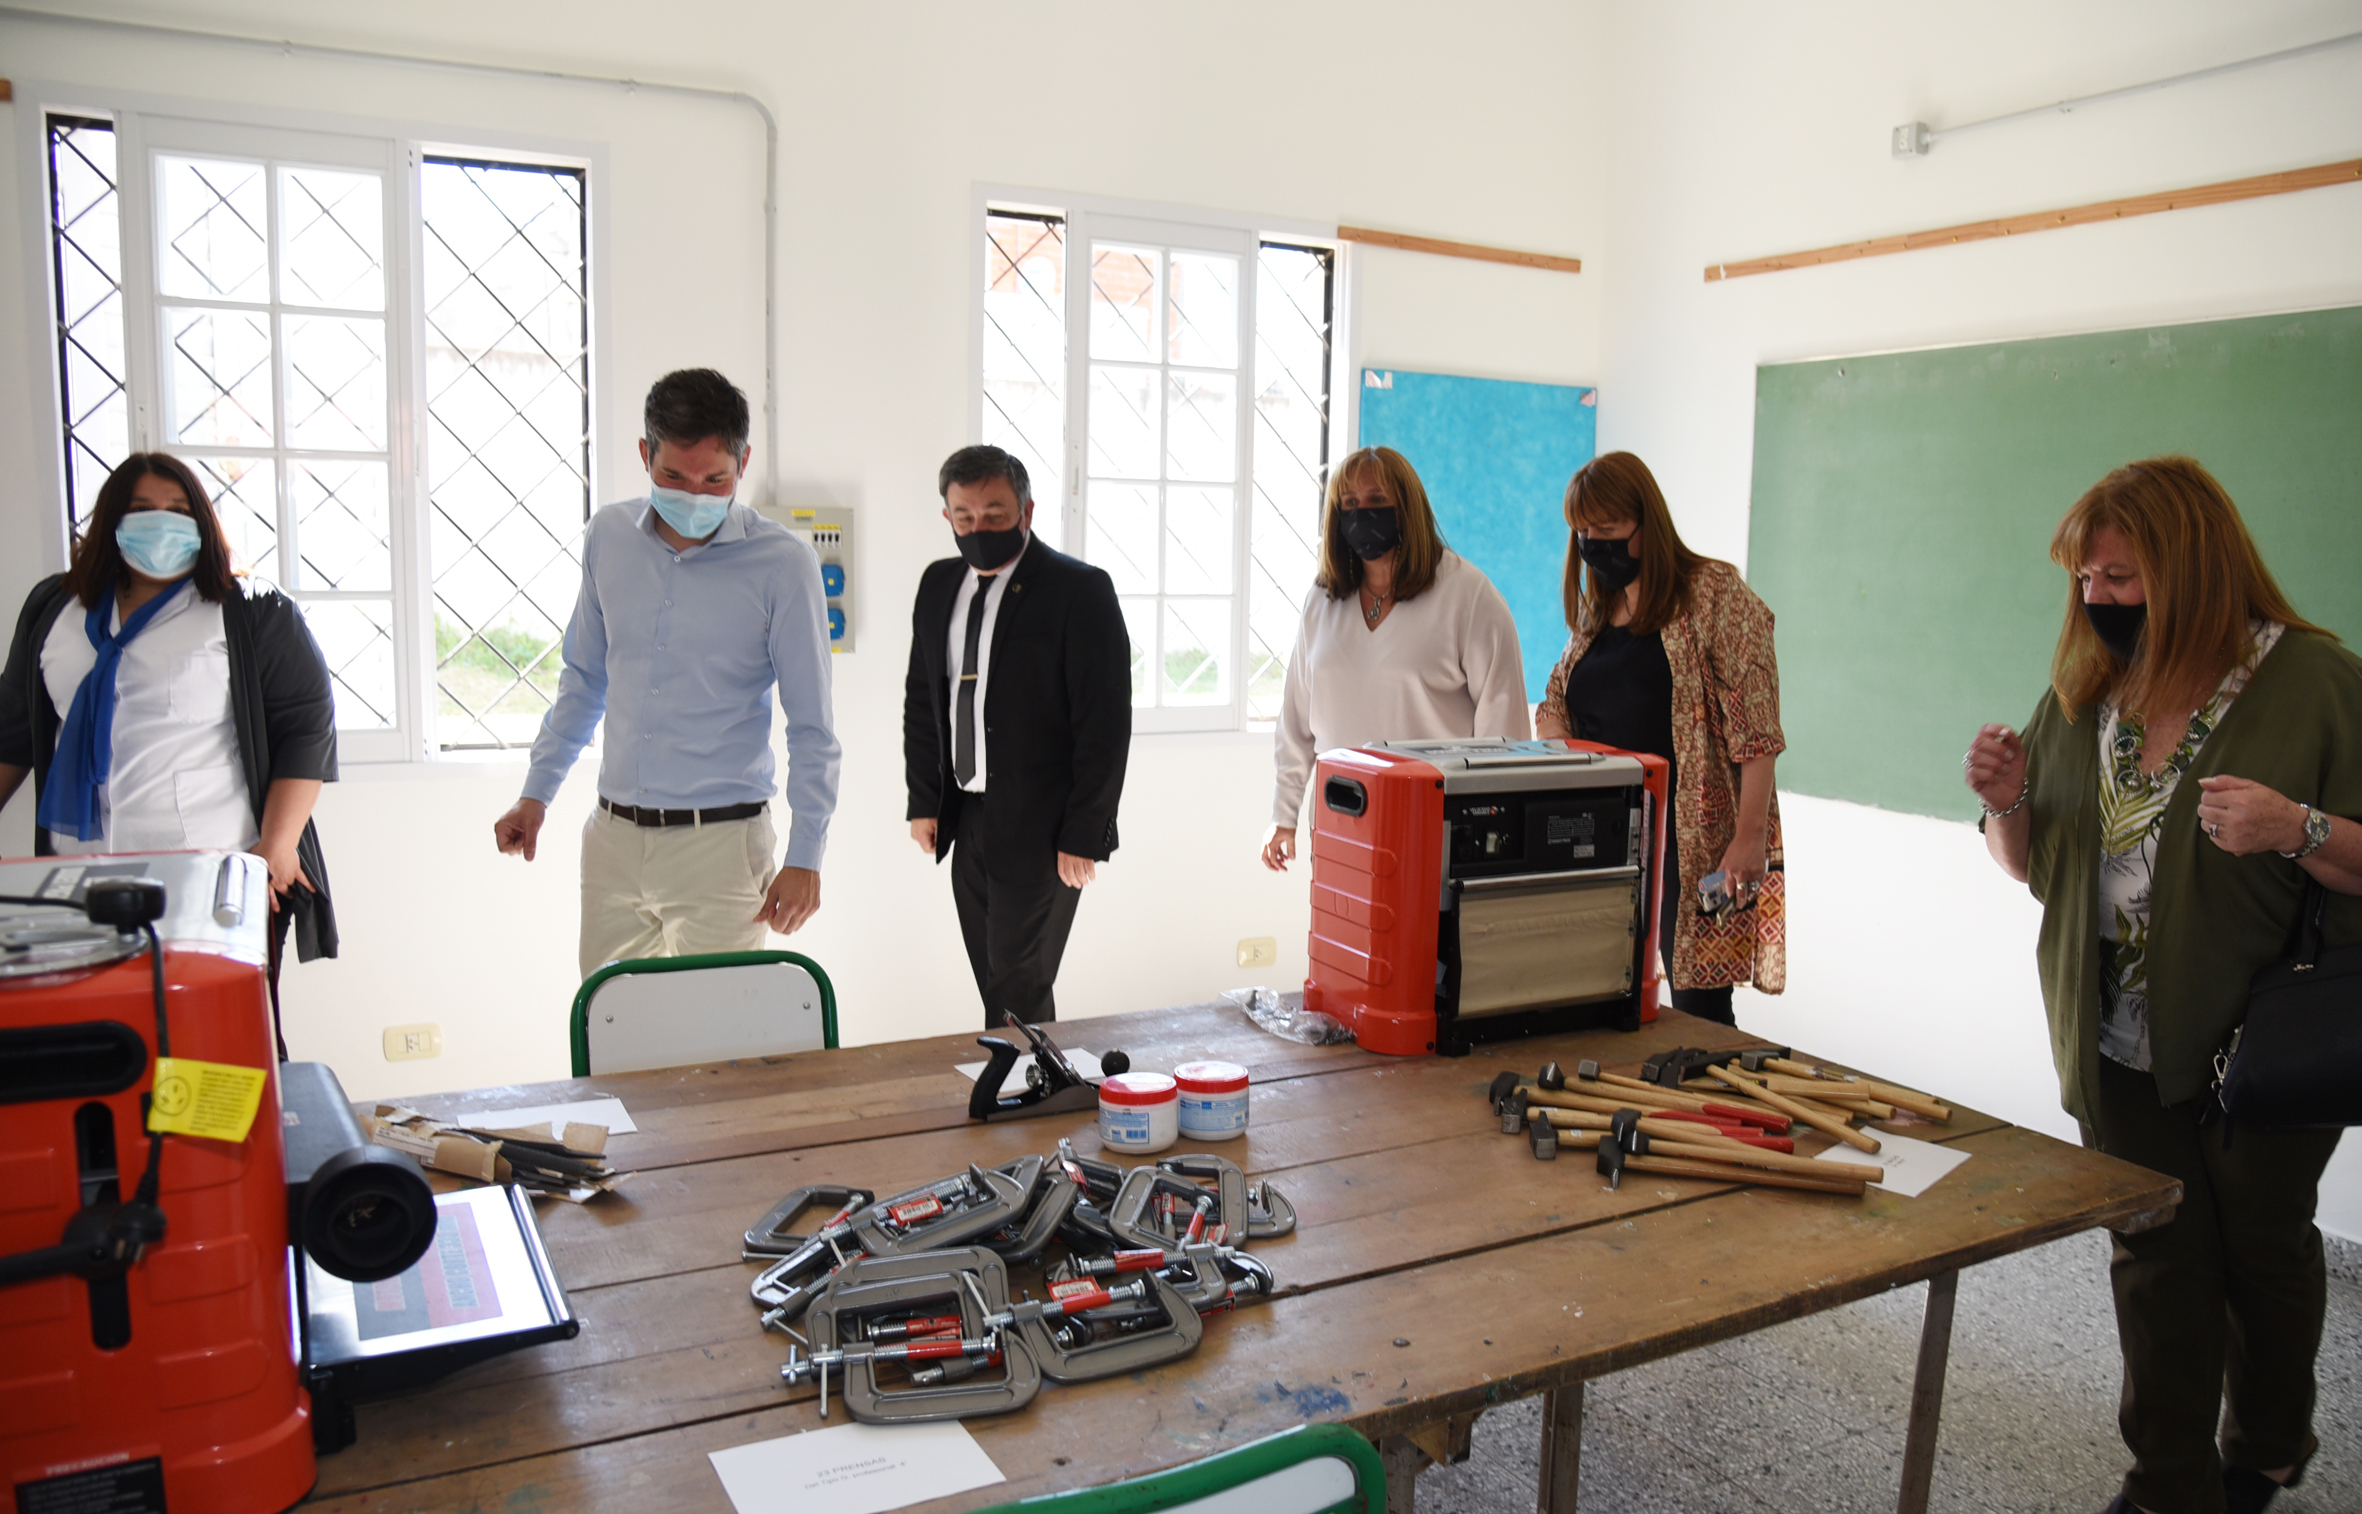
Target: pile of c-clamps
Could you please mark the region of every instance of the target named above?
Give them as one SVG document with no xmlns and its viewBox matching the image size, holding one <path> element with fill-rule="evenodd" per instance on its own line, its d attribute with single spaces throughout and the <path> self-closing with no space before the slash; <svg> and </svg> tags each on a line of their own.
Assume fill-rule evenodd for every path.
<svg viewBox="0 0 2362 1514">
<path fill-rule="evenodd" d="M 852 1418 L 869 1423 L 905 1423 L 1015 1411 L 1030 1403 L 1043 1381 L 1078 1382 L 1151 1368 L 1189 1354 L 1202 1338 L 1201 1317 L 1273 1294 L 1273 1274 L 1243 1244 L 1288 1234 L 1296 1225 L 1293 1207 L 1266 1182 L 1250 1185 L 1238 1165 L 1216 1155 L 1185 1155 L 1130 1169 L 1077 1155 L 1063 1137 L 1056 1153 L 967 1171 L 882 1200 L 861 1189 L 816 1186 L 791 1191 L 745 1235 L 746 1259 L 768 1263 L 751 1288 L 764 1326 L 792 1337 L 783 1381 L 818 1380 L 821 1418 L 827 1418 L 831 1375 Z M 1066 1254 L 1041 1269 L 1047 1298 L 1011 1297 L 1009 1268 L 1039 1264 L 1054 1239 Z M 835 1212 L 807 1235 L 787 1233 L 800 1214 L 825 1207 Z"/>
</svg>

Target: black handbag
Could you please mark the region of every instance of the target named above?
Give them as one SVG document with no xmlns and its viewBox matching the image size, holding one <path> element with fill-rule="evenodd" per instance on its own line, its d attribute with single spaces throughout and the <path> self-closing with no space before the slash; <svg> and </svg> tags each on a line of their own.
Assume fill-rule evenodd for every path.
<svg viewBox="0 0 2362 1514">
<path fill-rule="evenodd" d="M 2362 944 L 2322 950 L 2326 892 L 2319 882 L 2309 880 L 2288 954 L 2256 975 L 2250 987 L 2247 1016 L 2215 1058 L 2215 1094 L 2222 1111 L 2235 1120 L 2263 1126 L 2334 1127 L 2362 1125 Z"/>
</svg>

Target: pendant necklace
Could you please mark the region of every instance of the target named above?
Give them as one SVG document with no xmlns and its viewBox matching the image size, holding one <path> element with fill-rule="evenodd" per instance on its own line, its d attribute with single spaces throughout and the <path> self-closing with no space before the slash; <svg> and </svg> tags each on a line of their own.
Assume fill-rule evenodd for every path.
<svg viewBox="0 0 2362 1514">
<path fill-rule="evenodd" d="M 1368 627 L 1375 629 L 1384 613 L 1385 606 L 1391 596 L 1387 594 L 1381 594 L 1369 589 L 1364 585 L 1364 592 L 1371 595 L 1373 602 L 1363 610 Z"/>
</svg>

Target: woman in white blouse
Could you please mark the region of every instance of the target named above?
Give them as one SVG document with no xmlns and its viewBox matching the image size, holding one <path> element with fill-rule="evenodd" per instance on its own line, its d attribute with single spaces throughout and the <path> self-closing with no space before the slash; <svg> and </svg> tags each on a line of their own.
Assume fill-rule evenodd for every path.
<svg viewBox="0 0 2362 1514">
<path fill-rule="evenodd" d="M 1444 546 L 1423 486 L 1409 462 L 1393 449 L 1375 446 L 1348 455 L 1332 473 L 1324 506 L 1319 567 L 1288 665 L 1276 746 L 1277 777 L 1272 826 L 1260 853 L 1265 866 L 1279 872 L 1295 854 L 1298 814 L 1318 751 L 1385 740 L 1531 736 L 1531 726 L 1516 626 L 1504 599 L 1481 571 Z"/>
<path fill-rule="evenodd" d="M 0 681 L 0 806 L 34 778 L 37 854 L 216 849 L 253 851 L 268 865 L 274 905 L 273 978 L 286 929 L 294 927 L 303 959 L 336 955 L 337 935 L 318 838 L 309 818 L 323 782 L 337 776 L 330 673 L 296 606 L 272 586 L 235 577 L 219 522 L 193 469 L 165 453 L 128 458 L 103 484 L 67 571 L 36 584 L 20 616 Z"/>
</svg>

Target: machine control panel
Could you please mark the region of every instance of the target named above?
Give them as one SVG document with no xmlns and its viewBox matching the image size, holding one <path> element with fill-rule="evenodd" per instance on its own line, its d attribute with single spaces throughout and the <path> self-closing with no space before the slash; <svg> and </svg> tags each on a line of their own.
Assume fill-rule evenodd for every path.
<svg viewBox="0 0 2362 1514">
<path fill-rule="evenodd" d="M 1629 789 L 1615 788 L 1445 796 L 1445 819 L 1449 840 L 1449 876 L 1468 878 L 1524 873 L 1551 873 L 1626 866 L 1637 862 L 1633 823 L 1634 801 Z"/>
</svg>

